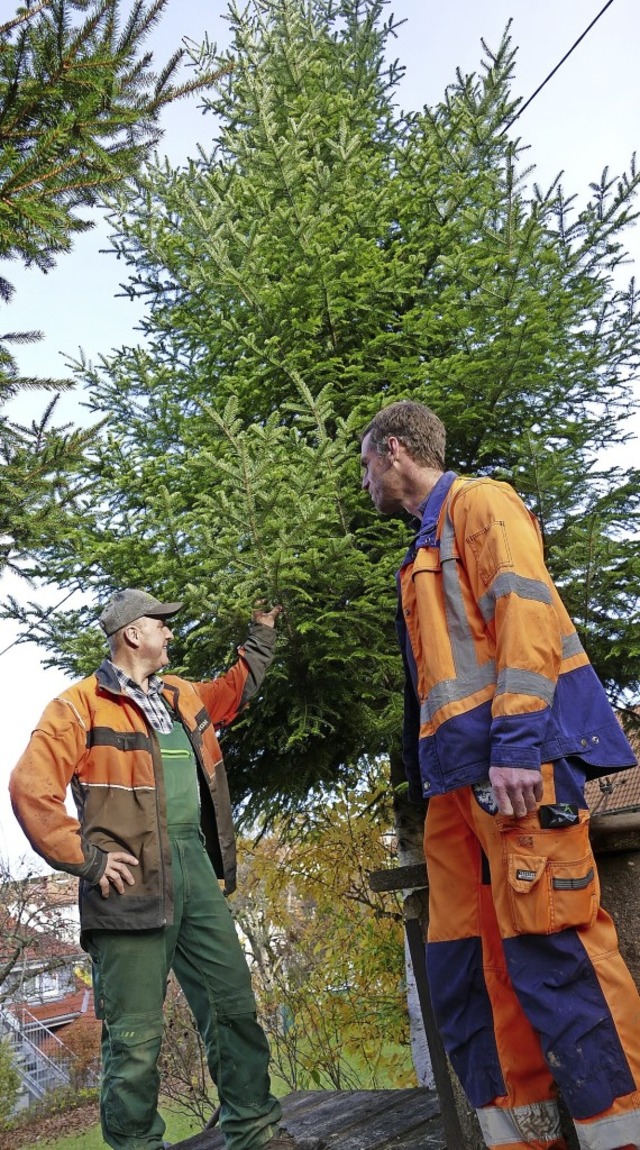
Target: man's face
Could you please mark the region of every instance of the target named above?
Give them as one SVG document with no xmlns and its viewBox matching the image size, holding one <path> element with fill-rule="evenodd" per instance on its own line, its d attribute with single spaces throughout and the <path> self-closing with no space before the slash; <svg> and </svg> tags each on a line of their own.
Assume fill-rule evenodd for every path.
<svg viewBox="0 0 640 1150">
<path fill-rule="evenodd" d="M 174 637 L 164 618 L 143 616 L 132 625 L 137 630 L 139 643 L 138 654 L 148 668 L 150 674 L 166 666 L 169 662 L 168 643 Z"/>
<path fill-rule="evenodd" d="M 369 494 L 377 510 L 382 513 L 391 514 L 402 509 L 403 505 L 401 498 L 399 479 L 390 454 L 380 454 L 370 444 L 370 434 L 366 434 L 362 442 L 361 449 L 361 460 L 363 471 L 362 486 Z"/>
</svg>

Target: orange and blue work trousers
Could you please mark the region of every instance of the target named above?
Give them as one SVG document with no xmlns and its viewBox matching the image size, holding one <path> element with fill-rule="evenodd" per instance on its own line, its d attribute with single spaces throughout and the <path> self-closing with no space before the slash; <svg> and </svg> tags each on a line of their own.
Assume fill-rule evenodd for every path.
<svg viewBox="0 0 640 1150">
<path fill-rule="evenodd" d="M 487 1146 L 502 1150 L 566 1150 L 556 1101 L 558 1086 L 575 1125 L 581 1150 L 635 1150 L 640 1147 L 640 996 L 620 955 L 614 924 L 600 905 L 598 876 L 588 837 L 588 814 L 583 796 L 584 776 L 575 759 L 543 765 L 544 792 L 538 813 L 516 819 L 493 813 L 471 785 L 430 800 L 424 837 L 430 892 L 430 920 L 427 944 L 427 968 L 435 1015 L 448 1055 L 478 1118 Z M 550 827 L 541 810 L 554 810 L 559 803 L 572 810 L 574 821 Z"/>
</svg>

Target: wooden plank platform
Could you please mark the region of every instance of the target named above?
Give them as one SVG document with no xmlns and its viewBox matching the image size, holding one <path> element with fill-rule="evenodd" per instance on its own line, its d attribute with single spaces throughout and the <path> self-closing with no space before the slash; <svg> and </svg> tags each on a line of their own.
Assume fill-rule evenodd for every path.
<svg viewBox="0 0 640 1150">
<path fill-rule="evenodd" d="M 283 1115 L 281 1127 L 295 1138 L 301 1150 L 446 1150 L 438 1099 L 435 1091 L 422 1088 L 370 1091 L 312 1091 L 292 1093 L 282 1099 Z M 198 1134 L 173 1146 L 175 1150 L 224 1150 L 225 1142 L 218 1128 Z"/>
</svg>

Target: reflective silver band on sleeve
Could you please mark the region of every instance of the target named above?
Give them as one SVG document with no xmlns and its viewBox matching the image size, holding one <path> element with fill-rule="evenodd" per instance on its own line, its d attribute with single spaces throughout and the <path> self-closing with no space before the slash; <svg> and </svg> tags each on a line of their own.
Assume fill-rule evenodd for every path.
<svg viewBox="0 0 640 1150">
<path fill-rule="evenodd" d="M 508 693 L 534 696 L 543 700 L 548 705 L 552 704 L 555 691 L 555 681 L 535 672 L 527 671 L 521 668 L 507 668 L 502 669 L 498 675 L 496 691 L 496 695 Z"/>
</svg>

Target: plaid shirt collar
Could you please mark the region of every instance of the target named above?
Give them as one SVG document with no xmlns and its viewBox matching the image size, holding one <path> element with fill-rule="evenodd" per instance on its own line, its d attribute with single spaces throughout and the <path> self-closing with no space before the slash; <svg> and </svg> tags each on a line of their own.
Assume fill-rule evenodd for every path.
<svg viewBox="0 0 640 1150">
<path fill-rule="evenodd" d="M 171 732 L 173 723 L 172 718 L 163 699 L 162 694 L 164 683 L 162 679 L 154 674 L 149 677 L 147 693 L 119 667 L 113 663 L 110 663 L 123 691 L 138 704 L 151 726 L 160 733 L 167 734 Z"/>
</svg>

